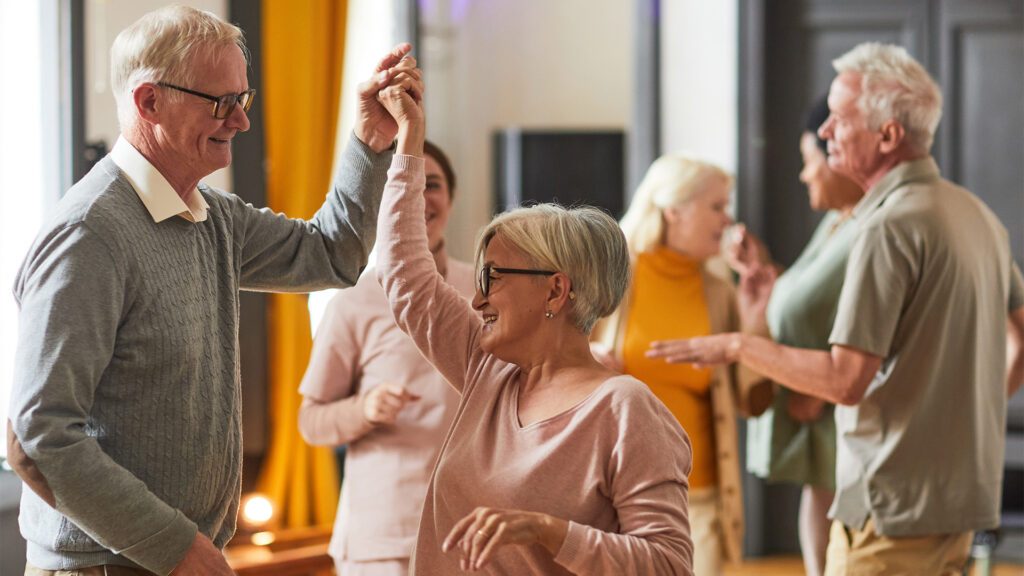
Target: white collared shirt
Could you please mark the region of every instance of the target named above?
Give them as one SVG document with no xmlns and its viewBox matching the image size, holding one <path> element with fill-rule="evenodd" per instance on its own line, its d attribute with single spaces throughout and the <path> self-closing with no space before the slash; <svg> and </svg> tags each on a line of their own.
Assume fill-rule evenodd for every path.
<svg viewBox="0 0 1024 576">
<path fill-rule="evenodd" d="M 207 219 L 208 205 L 197 188 L 191 189 L 186 200 L 182 199 L 162 174 L 129 142 L 120 135 L 111 152 L 111 157 L 114 162 L 125 174 L 155 222 L 160 222 L 174 216 L 179 216 L 193 223 L 203 222 Z"/>
</svg>

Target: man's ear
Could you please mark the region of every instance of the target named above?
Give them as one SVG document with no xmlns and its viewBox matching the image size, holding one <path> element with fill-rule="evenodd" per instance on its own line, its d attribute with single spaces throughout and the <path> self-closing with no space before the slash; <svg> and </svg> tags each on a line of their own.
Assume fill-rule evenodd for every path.
<svg viewBox="0 0 1024 576">
<path fill-rule="evenodd" d="M 146 82 L 140 85 L 135 88 L 132 93 L 133 101 L 139 118 L 150 123 L 156 123 L 159 115 L 160 107 L 164 102 L 160 98 L 155 84 Z"/>
<path fill-rule="evenodd" d="M 880 144 L 880 151 L 886 155 L 893 152 L 902 146 L 905 141 L 906 135 L 905 129 L 902 124 L 894 119 L 889 119 L 880 128 L 881 137 Z"/>
</svg>

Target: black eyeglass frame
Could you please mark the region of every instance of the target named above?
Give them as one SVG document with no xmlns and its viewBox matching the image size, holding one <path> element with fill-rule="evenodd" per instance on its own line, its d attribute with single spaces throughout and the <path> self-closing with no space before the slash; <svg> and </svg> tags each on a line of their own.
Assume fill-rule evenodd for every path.
<svg viewBox="0 0 1024 576">
<path fill-rule="evenodd" d="M 503 268 L 486 264 L 481 267 L 477 280 L 477 287 L 480 291 L 481 295 L 485 297 L 489 295 L 490 284 L 492 279 L 490 275 L 493 272 L 501 274 L 534 275 L 550 276 L 558 273 L 554 271 L 531 269 Z"/>
<path fill-rule="evenodd" d="M 235 94 L 227 94 L 220 96 L 216 96 L 164 82 L 156 82 L 158 86 L 172 89 L 206 99 L 214 103 L 213 110 L 213 116 L 217 119 L 225 119 L 229 117 L 233 111 L 236 105 L 241 105 L 244 112 L 248 112 L 253 102 L 256 91 L 256 89 L 252 88 L 243 92 Z"/>
</svg>

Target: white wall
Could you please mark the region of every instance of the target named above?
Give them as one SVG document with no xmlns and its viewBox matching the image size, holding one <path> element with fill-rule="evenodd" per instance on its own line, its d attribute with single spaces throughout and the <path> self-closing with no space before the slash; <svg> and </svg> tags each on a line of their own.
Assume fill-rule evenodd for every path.
<svg viewBox="0 0 1024 576">
<path fill-rule="evenodd" d="M 734 174 L 737 166 L 738 80 L 738 0 L 662 0 L 661 45 L 661 77 L 662 151 L 667 152 L 685 150 L 700 158 L 717 164 Z"/>
<path fill-rule="evenodd" d="M 429 137 L 445 149 L 451 157 L 460 184 L 447 236 L 449 251 L 458 258 L 469 259 L 477 229 L 490 220 L 492 207 L 491 135 L 495 129 L 511 126 L 560 129 L 605 128 L 628 130 L 632 102 L 631 67 L 634 52 L 632 35 L 633 1 L 616 0 L 433 0 L 421 3 L 421 58 L 427 86 L 425 95 Z"/>
<path fill-rule="evenodd" d="M 110 48 L 117 35 L 125 28 L 147 13 L 172 3 L 191 6 L 209 11 L 227 20 L 228 0 L 176 0 L 172 2 L 165 0 L 86 0 L 84 7 L 85 17 L 85 90 L 85 110 L 86 114 L 85 131 L 87 141 L 104 140 L 109 148 L 113 146 L 119 133 L 115 102 L 109 86 Z M 230 167 L 218 171 L 204 179 L 208 185 L 231 191 Z M 259 31 L 246 31 L 251 35 Z"/>
</svg>

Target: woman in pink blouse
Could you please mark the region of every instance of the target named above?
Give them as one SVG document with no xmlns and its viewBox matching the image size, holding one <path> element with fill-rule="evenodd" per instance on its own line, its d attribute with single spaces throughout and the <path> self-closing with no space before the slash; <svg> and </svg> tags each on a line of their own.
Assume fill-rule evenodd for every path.
<svg viewBox="0 0 1024 576">
<path fill-rule="evenodd" d="M 435 272 L 422 219 L 424 121 L 419 99 L 422 87 L 419 79 L 401 74 L 379 97 L 399 125 L 398 149 L 391 168 L 379 219 L 377 272 L 398 323 L 461 396 L 454 421 L 446 437 L 430 481 L 413 559 L 415 574 L 455 574 L 478 569 L 493 574 L 691 574 L 692 546 L 687 515 L 687 480 L 692 456 L 684 430 L 641 381 L 607 370 L 591 354 L 587 336 L 597 319 L 614 311 L 629 281 L 629 258 L 625 241 L 614 219 L 591 207 L 569 210 L 547 204 L 498 216 L 483 232 L 477 251 L 477 292 L 471 307 Z"/>
<path fill-rule="evenodd" d="M 354 287 L 339 292 L 330 302 L 315 338 L 310 362 L 300 387 L 304 399 L 299 416 L 300 432 L 310 444 L 334 446 L 348 444 L 341 498 L 329 549 L 339 574 L 350 576 L 406 576 L 431 469 L 458 404 L 458 396 L 420 353 L 413 342 L 397 327 L 386 298 L 372 271 L 366 272 Z M 426 176 L 421 221 L 425 221 L 427 244 L 437 274 L 466 300 L 473 296 L 473 266 L 446 256 L 443 233 L 450 215 L 456 177 L 444 152 L 427 141 L 424 161 Z"/>
</svg>

